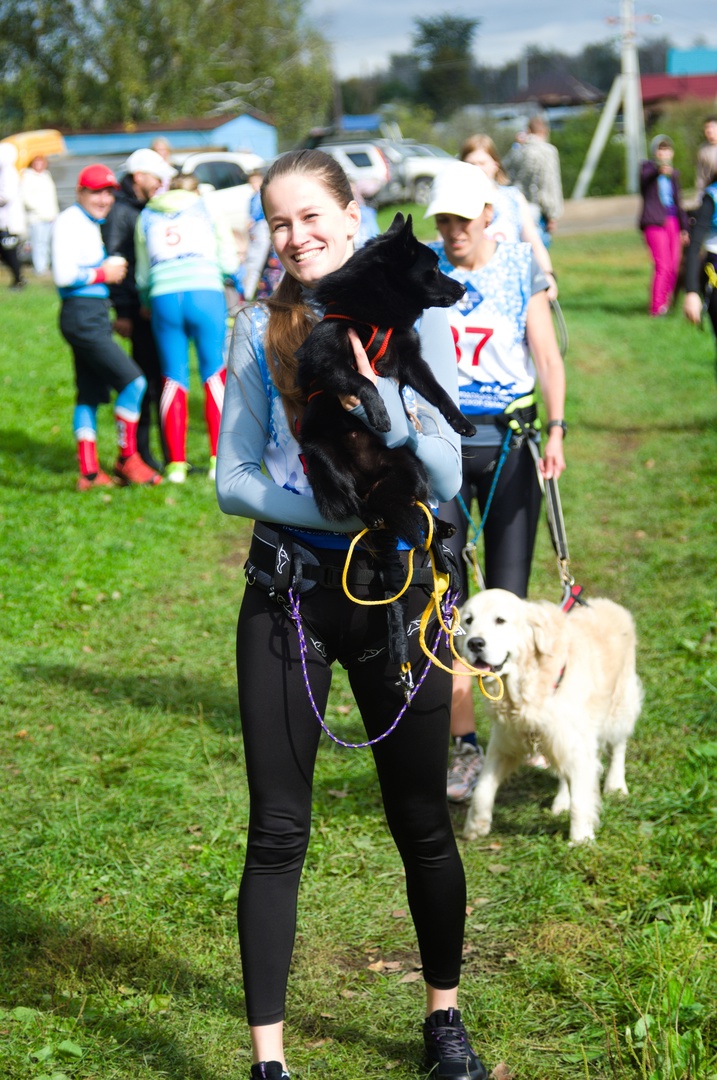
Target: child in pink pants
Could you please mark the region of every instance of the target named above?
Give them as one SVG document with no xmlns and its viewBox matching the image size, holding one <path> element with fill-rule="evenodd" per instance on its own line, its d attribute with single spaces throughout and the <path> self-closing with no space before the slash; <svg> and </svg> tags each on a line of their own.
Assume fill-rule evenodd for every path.
<svg viewBox="0 0 717 1080">
<path fill-rule="evenodd" d="M 650 146 L 651 160 L 642 162 L 640 174 L 640 183 L 643 205 L 639 224 L 644 234 L 654 265 L 650 310 L 651 316 L 662 316 L 668 312 L 677 279 L 683 245 L 689 242 L 687 217 L 680 204 L 681 198 L 679 175 L 673 166 L 674 147 L 671 140 L 666 135 L 658 135 L 652 141 Z"/>
</svg>

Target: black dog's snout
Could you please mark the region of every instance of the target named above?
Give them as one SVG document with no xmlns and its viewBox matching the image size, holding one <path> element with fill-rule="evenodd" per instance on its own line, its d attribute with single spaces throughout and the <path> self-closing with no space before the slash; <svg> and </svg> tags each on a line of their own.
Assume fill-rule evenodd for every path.
<svg viewBox="0 0 717 1080">
<path fill-rule="evenodd" d="M 476 637 L 474 636 L 469 638 L 466 644 L 469 649 L 476 654 L 480 653 L 484 649 L 486 642 L 482 637 Z"/>
</svg>

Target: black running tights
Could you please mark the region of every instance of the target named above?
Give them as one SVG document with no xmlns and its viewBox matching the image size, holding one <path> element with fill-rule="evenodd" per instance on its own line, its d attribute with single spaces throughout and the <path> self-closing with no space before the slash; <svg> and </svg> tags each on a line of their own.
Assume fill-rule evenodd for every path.
<svg viewBox="0 0 717 1080">
<path fill-rule="evenodd" d="M 247 585 L 238 621 L 237 658 L 239 701 L 250 796 L 250 815 L 247 850 L 238 903 L 238 926 L 249 1024 L 266 1025 L 283 1020 L 286 987 L 295 934 L 297 893 L 310 832 L 313 769 L 322 730 L 310 706 L 300 663 L 297 630 L 287 615 L 260 587 Z M 459 980 L 466 900 L 464 871 L 453 833 L 445 795 L 451 692 L 451 677 L 433 667 L 395 732 L 372 748 L 387 821 L 405 868 L 408 900 L 417 934 L 425 981 L 440 990 L 455 987 Z M 331 678 L 331 662 L 337 659 L 345 666 L 369 739 L 390 727 L 404 701 L 396 683 L 397 671 L 387 658 L 385 608 L 356 606 L 339 591 L 316 587 L 301 601 L 308 647 L 308 677 L 318 709 L 324 714 Z M 416 620 L 428 602 L 423 588 L 409 587 L 409 620 Z M 413 670 L 419 675 L 425 664 L 415 630 L 409 637 Z M 331 553 L 325 559 L 343 564 L 344 553 Z M 343 754 L 367 754 L 366 749 L 344 749 Z M 371 594 L 358 586 L 354 591 L 363 597 Z M 324 900 L 330 913 L 331 895 Z M 443 646 L 439 654 L 448 663 Z"/>
<path fill-rule="evenodd" d="M 511 450 L 503 465 L 482 534 L 484 546 L 484 575 L 487 588 L 503 588 L 525 599 L 527 592 L 541 502 L 541 495 L 533 457 L 525 441 L 519 448 Z M 460 494 L 470 511 L 474 498 L 478 503 L 478 513 L 472 512 L 473 519 L 478 526 L 486 505 L 500 455 L 500 447 L 463 446 L 463 481 Z M 457 532 L 446 543 L 454 553 L 461 569 L 463 600 L 468 596 L 467 568 L 461 553 L 468 539 L 474 535 L 457 500 L 439 508 L 439 517 L 454 524 Z"/>
</svg>

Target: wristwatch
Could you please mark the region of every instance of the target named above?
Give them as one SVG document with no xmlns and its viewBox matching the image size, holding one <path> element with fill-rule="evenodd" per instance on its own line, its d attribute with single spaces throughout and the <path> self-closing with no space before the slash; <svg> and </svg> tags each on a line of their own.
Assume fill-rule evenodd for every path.
<svg viewBox="0 0 717 1080">
<path fill-rule="evenodd" d="M 566 422 L 562 419 L 556 419 L 548 422 L 546 426 L 546 430 L 548 434 L 553 427 L 559 427 L 562 429 L 564 438 L 566 436 L 568 427 Z"/>
</svg>

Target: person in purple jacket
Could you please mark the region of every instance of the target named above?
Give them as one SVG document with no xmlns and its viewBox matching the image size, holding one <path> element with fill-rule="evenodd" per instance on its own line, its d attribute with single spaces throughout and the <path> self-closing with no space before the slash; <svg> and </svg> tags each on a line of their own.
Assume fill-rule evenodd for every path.
<svg viewBox="0 0 717 1080">
<path fill-rule="evenodd" d="M 638 226 L 643 231 L 654 265 L 654 270 L 651 293 L 650 316 L 663 316 L 668 312 L 678 276 L 682 247 L 689 242 L 687 215 L 681 206 L 681 192 L 678 173 L 673 166 L 674 149 L 672 141 L 667 135 L 657 135 L 650 143 L 650 160 L 642 162 L 640 172 L 640 187 L 643 204 Z"/>
</svg>

